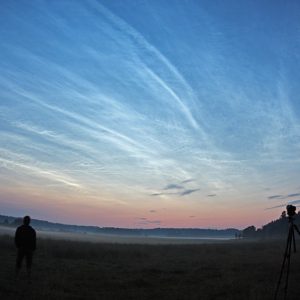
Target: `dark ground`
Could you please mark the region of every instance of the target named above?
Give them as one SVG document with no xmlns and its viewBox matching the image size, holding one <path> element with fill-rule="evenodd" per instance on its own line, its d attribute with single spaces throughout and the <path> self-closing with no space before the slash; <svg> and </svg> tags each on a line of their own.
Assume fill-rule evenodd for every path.
<svg viewBox="0 0 300 300">
<path fill-rule="evenodd" d="M 11 236 L 0 236 L 0 299 L 44 299 L 110 299 L 176 299 L 181 300 L 188 299 L 215 300 L 234 299 L 238 300 L 249 299 L 264 300 L 273 299 L 275 287 L 277 282 L 282 261 L 285 242 L 254 242 L 236 241 L 213 244 L 193 245 L 151 245 L 97 244 L 67 241 L 39 240 L 38 247 L 35 258 L 31 285 L 27 282 L 24 273 L 17 282 L 14 278 L 14 266 L 16 253 Z M 300 300 L 300 253 L 292 253 L 288 299 Z"/>
</svg>

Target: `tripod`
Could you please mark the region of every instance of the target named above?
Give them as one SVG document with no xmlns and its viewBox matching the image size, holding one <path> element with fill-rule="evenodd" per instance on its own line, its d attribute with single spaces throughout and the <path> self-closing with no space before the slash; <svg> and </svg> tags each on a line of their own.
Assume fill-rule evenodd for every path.
<svg viewBox="0 0 300 300">
<path fill-rule="evenodd" d="M 287 298 L 288 283 L 290 267 L 291 251 L 293 245 L 294 254 L 296 252 L 295 233 L 294 231 L 295 229 L 300 236 L 300 232 L 297 226 L 294 224 L 294 220 L 292 216 L 289 216 L 289 228 L 287 241 L 285 250 L 284 254 L 284 258 L 282 264 L 279 278 L 276 289 L 274 300 L 278 299 L 277 298 L 278 293 L 281 281 L 285 267 L 285 265 L 287 265 L 284 289 L 284 300 L 288 299 Z"/>
</svg>

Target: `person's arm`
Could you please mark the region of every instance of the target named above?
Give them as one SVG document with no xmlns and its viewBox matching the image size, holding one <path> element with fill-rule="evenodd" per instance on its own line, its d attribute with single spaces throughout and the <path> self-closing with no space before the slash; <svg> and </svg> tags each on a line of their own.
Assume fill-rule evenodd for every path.
<svg viewBox="0 0 300 300">
<path fill-rule="evenodd" d="M 36 232 L 37 231 L 33 230 L 33 251 L 36 250 Z"/>
<path fill-rule="evenodd" d="M 19 233 L 20 235 L 19 229 L 18 227 L 15 233 L 15 237 L 14 242 L 15 240 L 15 245 L 18 249 L 20 246 L 20 240 Z"/>
</svg>

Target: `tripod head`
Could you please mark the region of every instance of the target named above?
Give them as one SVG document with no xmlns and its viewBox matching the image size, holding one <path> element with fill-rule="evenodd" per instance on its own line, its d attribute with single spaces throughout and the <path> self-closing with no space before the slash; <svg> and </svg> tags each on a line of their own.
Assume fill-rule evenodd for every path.
<svg viewBox="0 0 300 300">
<path fill-rule="evenodd" d="M 296 213 L 296 206 L 291 205 L 287 205 L 286 207 L 288 216 L 291 217 L 293 217 Z"/>
<path fill-rule="evenodd" d="M 295 229 L 298 234 L 300 235 L 300 231 L 297 226 L 297 225 L 294 224 L 294 217 L 296 214 L 296 206 L 291 205 L 287 205 L 286 207 L 289 221 L 290 225 L 292 228 L 293 231 Z"/>
</svg>

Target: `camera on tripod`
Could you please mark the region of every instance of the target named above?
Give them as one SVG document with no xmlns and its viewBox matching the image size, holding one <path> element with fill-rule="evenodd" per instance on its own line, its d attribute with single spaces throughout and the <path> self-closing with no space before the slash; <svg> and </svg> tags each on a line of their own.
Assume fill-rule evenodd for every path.
<svg viewBox="0 0 300 300">
<path fill-rule="evenodd" d="M 291 205 L 287 205 L 286 208 L 289 219 L 288 218 L 289 225 L 288 236 L 283 260 L 279 278 L 276 288 L 276 290 L 274 300 L 276 300 L 278 295 L 279 289 L 284 271 L 285 267 L 287 267 L 286 271 L 286 275 L 284 289 L 284 298 L 285 300 L 287 296 L 288 284 L 289 274 L 290 268 L 291 254 L 292 248 L 296 253 L 296 246 L 294 229 L 300 236 L 300 231 L 296 225 L 294 223 L 294 217 L 296 213 L 296 206 Z"/>
<path fill-rule="evenodd" d="M 296 206 L 291 205 L 287 205 L 286 207 L 288 216 L 291 217 L 293 217 L 296 213 Z"/>
</svg>

